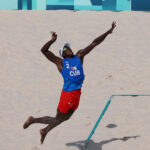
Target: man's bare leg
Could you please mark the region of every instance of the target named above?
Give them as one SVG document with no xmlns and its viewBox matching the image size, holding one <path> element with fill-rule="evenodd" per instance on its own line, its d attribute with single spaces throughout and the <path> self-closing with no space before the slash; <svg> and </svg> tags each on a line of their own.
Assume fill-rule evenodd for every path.
<svg viewBox="0 0 150 150">
<path fill-rule="evenodd" d="M 43 129 L 40 130 L 41 138 L 41 144 L 43 144 L 45 138 L 48 132 L 58 125 L 67 120 L 71 117 L 74 112 L 74 110 L 69 110 L 68 113 L 65 114 L 61 113 L 58 109 L 56 117 L 53 121 L 53 122 Z"/>
<path fill-rule="evenodd" d="M 47 116 L 39 118 L 34 118 L 33 116 L 29 116 L 25 123 L 24 122 L 23 128 L 26 129 L 27 128 L 32 124 L 36 123 L 49 124 L 52 122 L 54 122 L 52 121 L 56 118 L 48 116 Z"/>
</svg>

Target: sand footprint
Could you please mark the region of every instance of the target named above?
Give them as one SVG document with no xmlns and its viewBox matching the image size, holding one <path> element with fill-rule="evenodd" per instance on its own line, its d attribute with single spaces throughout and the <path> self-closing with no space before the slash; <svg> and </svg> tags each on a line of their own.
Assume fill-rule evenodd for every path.
<svg viewBox="0 0 150 150">
<path fill-rule="evenodd" d="M 87 119 L 91 119 L 91 117 L 90 116 L 86 116 Z"/>
<path fill-rule="evenodd" d="M 90 122 L 85 125 L 87 126 L 94 126 L 94 122 Z"/>
<path fill-rule="evenodd" d="M 37 147 L 33 147 L 32 150 L 39 150 L 41 149 Z"/>
</svg>

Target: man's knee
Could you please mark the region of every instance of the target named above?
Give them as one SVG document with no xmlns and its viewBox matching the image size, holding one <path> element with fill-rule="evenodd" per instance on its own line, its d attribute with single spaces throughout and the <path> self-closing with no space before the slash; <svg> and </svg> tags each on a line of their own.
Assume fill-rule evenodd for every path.
<svg viewBox="0 0 150 150">
<path fill-rule="evenodd" d="M 66 113 L 64 118 L 66 119 L 64 120 L 69 120 L 74 112 L 74 110 L 70 110 L 67 114 Z"/>
<path fill-rule="evenodd" d="M 64 119 L 65 121 L 69 120 L 71 116 L 65 116 Z"/>
<path fill-rule="evenodd" d="M 64 118 L 56 118 L 55 121 L 57 125 L 61 124 L 64 120 L 62 119 Z"/>
<path fill-rule="evenodd" d="M 70 109 L 66 114 L 62 113 L 58 110 L 57 109 L 57 113 L 56 117 L 57 121 L 61 123 L 62 122 L 70 119 L 70 118 L 74 112 L 75 110 Z"/>
</svg>

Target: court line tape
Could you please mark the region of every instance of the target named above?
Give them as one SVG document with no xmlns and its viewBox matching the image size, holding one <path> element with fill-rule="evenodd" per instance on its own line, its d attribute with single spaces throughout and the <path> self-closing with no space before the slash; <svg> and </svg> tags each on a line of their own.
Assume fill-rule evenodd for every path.
<svg viewBox="0 0 150 150">
<path fill-rule="evenodd" d="M 85 142 L 85 144 L 82 149 L 83 150 L 85 150 L 87 147 L 89 142 L 93 135 L 101 120 L 107 110 L 109 105 L 110 105 L 111 102 L 113 97 L 118 96 L 130 96 L 134 97 L 141 96 L 150 96 L 149 94 L 143 95 L 145 94 L 123 94 L 121 95 L 111 95 L 110 98 L 106 104 L 98 119 L 93 128 L 90 134 L 89 135 L 89 136 Z"/>
</svg>

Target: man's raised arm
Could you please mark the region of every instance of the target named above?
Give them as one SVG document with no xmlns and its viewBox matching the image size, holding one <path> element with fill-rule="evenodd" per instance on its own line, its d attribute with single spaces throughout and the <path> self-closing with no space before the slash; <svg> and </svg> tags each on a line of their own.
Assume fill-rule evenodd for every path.
<svg viewBox="0 0 150 150">
<path fill-rule="evenodd" d="M 56 41 L 57 37 L 57 35 L 54 31 L 52 34 L 52 39 L 45 44 L 41 49 L 41 52 L 51 61 L 56 64 L 59 62 L 57 61 L 61 61 L 61 58 L 56 56 L 57 55 L 55 55 L 50 51 L 48 50 L 52 44 Z"/>
<path fill-rule="evenodd" d="M 111 29 L 110 29 L 106 32 L 100 36 L 95 39 L 90 45 L 83 49 L 78 51 L 76 55 L 80 58 L 83 59 L 83 57 L 89 53 L 93 48 L 99 44 L 104 41 L 104 40 L 108 35 L 112 33 L 112 32 L 116 26 L 116 23 L 114 22 L 113 21 L 112 25 Z"/>
</svg>

